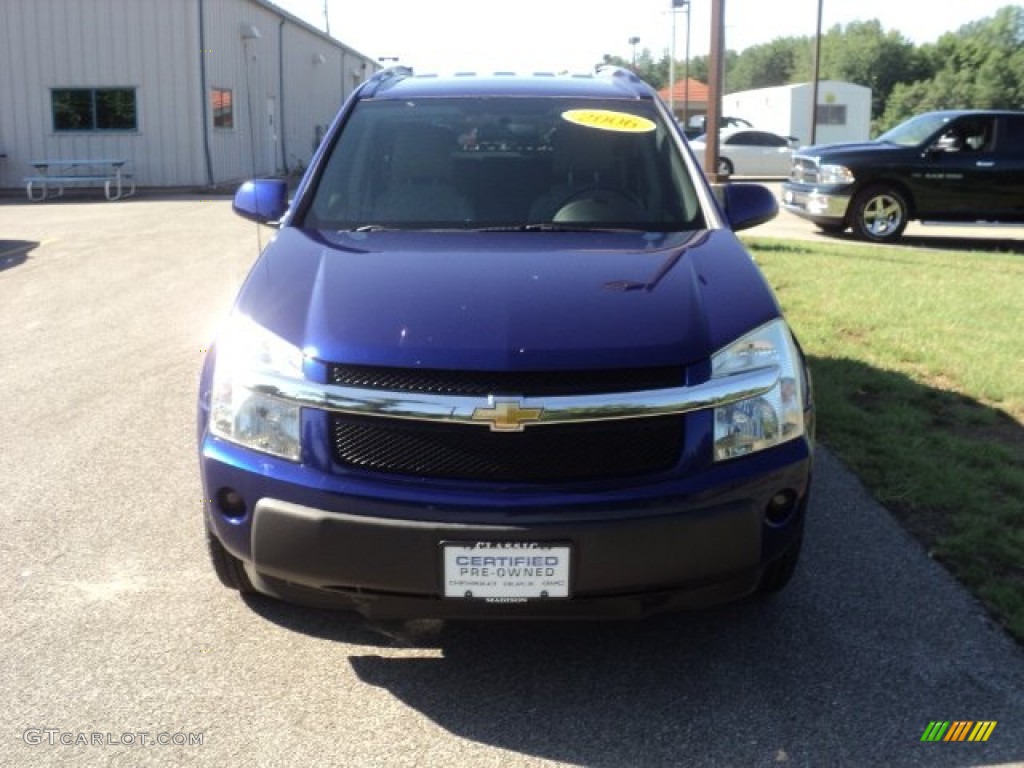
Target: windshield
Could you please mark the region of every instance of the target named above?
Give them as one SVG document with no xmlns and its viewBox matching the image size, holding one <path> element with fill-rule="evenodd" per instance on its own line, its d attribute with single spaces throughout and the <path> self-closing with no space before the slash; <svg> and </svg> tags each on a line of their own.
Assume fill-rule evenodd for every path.
<svg viewBox="0 0 1024 768">
<path fill-rule="evenodd" d="M 898 125 L 880 136 L 876 141 L 907 146 L 915 146 L 919 145 L 934 135 L 944 125 L 951 119 L 948 115 L 937 114 L 927 114 L 918 116 Z"/>
<path fill-rule="evenodd" d="M 695 189 L 671 132 L 650 103 L 557 98 L 464 98 L 360 101 L 347 121 L 316 184 L 312 200 L 300 225 L 320 229 L 636 229 L 650 231 L 680 231 L 705 227 Z"/>
</svg>

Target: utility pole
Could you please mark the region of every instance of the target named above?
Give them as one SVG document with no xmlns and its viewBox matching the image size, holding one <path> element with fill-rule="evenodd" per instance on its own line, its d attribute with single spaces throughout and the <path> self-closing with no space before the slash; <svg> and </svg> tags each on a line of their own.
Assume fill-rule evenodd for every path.
<svg viewBox="0 0 1024 768">
<path fill-rule="evenodd" d="M 325 20 L 325 30 L 327 35 L 330 36 L 330 26 L 329 15 L 328 0 L 324 0 L 323 5 L 323 12 Z"/>
<path fill-rule="evenodd" d="M 676 52 L 676 11 L 679 3 L 686 0 L 672 0 L 672 7 L 670 11 L 672 18 L 671 43 L 669 74 L 669 104 L 670 112 L 675 118 L 675 74 Z"/>
<path fill-rule="evenodd" d="M 677 15 L 679 10 L 685 9 L 687 16 L 687 63 L 684 84 L 684 91 L 688 91 L 689 29 L 689 10 L 691 0 L 671 0 L 672 29 L 671 36 L 670 70 L 669 77 L 669 105 L 671 113 L 675 116 L 675 101 L 676 79 L 675 75 L 676 65 L 676 39 Z M 684 97 L 684 115 L 686 100 Z"/>
<path fill-rule="evenodd" d="M 816 145 L 816 134 L 817 116 L 818 96 L 820 72 L 821 33 L 823 0 L 818 0 L 817 25 L 817 31 L 815 39 L 814 64 L 811 106 L 811 122 L 810 145 Z"/>
<path fill-rule="evenodd" d="M 720 183 L 726 180 L 719 174 L 718 165 L 720 138 L 720 124 L 724 69 L 724 10 L 725 0 L 712 0 L 711 36 L 709 62 L 709 91 L 707 116 L 705 124 L 706 140 L 706 149 L 704 163 L 705 173 L 711 183 Z"/>
<path fill-rule="evenodd" d="M 689 122 L 689 87 L 690 55 L 690 21 L 692 6 L 692 0 L 687 0 L 686 9 L 685 57 L 684 74 L 684 90 L 683 97 L 684 101 L 683 112 L 683 122 L 684 126 L 688 126 Z"/>
</svg>

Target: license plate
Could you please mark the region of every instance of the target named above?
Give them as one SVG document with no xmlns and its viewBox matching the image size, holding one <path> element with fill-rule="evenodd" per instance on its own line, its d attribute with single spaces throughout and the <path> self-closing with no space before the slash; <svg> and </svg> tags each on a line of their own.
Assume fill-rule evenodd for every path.
<svg viewBox="0 0 1024 768">
<path fill-rule="evenodd" d="M 510 542 L 444 542 L 443 547 L 443 566 L 444 594 L 445 598 L 480 599 L 491 602 L 522 602 L 533 599 L 568 598 L 571 551 L 570 546 L 542 543 Z"/>
</svg>

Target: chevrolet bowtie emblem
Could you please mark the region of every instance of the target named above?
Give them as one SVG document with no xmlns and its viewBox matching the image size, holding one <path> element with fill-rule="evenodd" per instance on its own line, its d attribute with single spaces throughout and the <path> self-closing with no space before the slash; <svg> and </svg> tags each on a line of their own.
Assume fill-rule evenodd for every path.
<svg viewBox="0 0 1024 768">
<path fill-rule="evenodd" d="M 518 400 L 505 400 L 501 401 L 495 401 L 491 407 L 474 409 L 471 419 L 478 421 L 485 421 L 490 423 L 490 430 L 495 431 L 520 432 L 524 430 L 526 423 L 538 421 L 543 413 L 543 408 L 521 408 Z"/>
</svg>

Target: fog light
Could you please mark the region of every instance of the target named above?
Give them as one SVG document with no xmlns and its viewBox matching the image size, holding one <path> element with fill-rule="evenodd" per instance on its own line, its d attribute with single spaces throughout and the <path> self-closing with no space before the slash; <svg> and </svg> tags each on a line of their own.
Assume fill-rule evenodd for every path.
<svg viewBox="0 0 1024 768">
<path fill-rule="evenodd" d="M 224 487 L 218 490 L 216 497 L 217 505 L 220 512 L 226 517 L 236 519 L 244 517 L 246 513 L 246 505 L 242 496 L 235 489 Z"/>
<path fill-rule="evenodd" d="M 765 518 L 768 523 L 772 525 L 780 525 L 786 522 L 792 515 L 796 507 L 797 496 L 793 491 L 788 489 L 778 492 L 772 496 L 765 510 Z"/>
</svg>

